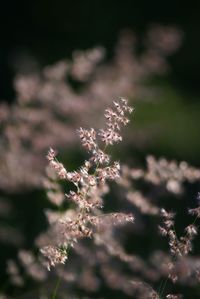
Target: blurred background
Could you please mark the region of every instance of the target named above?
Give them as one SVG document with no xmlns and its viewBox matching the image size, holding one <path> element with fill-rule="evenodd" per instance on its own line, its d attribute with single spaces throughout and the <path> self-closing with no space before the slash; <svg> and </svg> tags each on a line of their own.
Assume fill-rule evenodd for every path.
<svg viewBox="0 0 200 299">
<path fill-rule="evenodd" d="M 43 210 L 52 205 L 47 201 L 42 182 L 45 172 L 46 160 L 45 155 L 50 145 L 59 150 L 60 158 L 71 169 L 80 166 L 85 156 L 79 145 L 75 130 L 81 126 L 99 126 L 102 122 L 101 112 L 118 96 L 127 96 L 135 108 L 134 116 L 129 127 L 126 131 L 126 142 L 113 151 L 114 157 L 132 166 L 145 166 L 145 156 L 150 154 L 180 161 L 184 160 L 198 168 L 200 164 L 200 141 L 199 137 L 200 125 L 199 119 L 200 97 L 199 71 L 200 67 L 200 20 L 199 16 L 200 2 L 196 0 L 192 3 L 173 1 L 148 1 L 142 0 L 106 1 L 102 0 L 68 1 L 34 0 L 36 1 L 5 1 L 1 4 L 0 17 L 2 22 L 0 52 L 0 188 L 0 208 L 1 292 L 16 296 L 23 294 L 36 286 L 28 277 L 23 287 L 14 286 L 10 283 L 7 271 L 7 260 L 17 258 L 20 248 L 32 249 L 36 238 L 47 226 Z M 200 185 L 196 184 L 186 188 L 184 206 L 193 205 Z M 186 200 L 189 196 L 192 203 Z"/>
<path fill-rule="evenodd" d="M 2 38 L 0 54 L 0 85 L 0 95 L 1 101 L 12 102 L 15 98 L 15 91 L 13 81 L 16 74 L 33 72 L 37 69 L 56 62 L 64 58 L 70 58 L 74 50 L 87 49 L 99 46 L 105 47 L 107 59 L 113 56 L 113 52 L 121 31 L 125 29 L 132 29 L 139 39 L 144 38 L 144 34 L 149 27 L 154 24 L 169 25 L 175 25 L 183 32 L 184 36 L 182 44 L 179 49 L 169 59 L 172 70 L 163 80 L 171 87 L 165 93 L 169 93 L 169 102 L 170 117 L 173 124 L 173 118 L 178 117 L 178 125 L 174 128 L 177 132 L 175 140 L 171 140 L 172 136 L 169 136 L 167 144 L 171 147 L 175 147 L 174 143 L 180 143 L 183 151 L 176 150 L 176 154 L 180 155 L 195 162 L 195 156 L 199 153 L 198 128 L 196 123 L 199 94 L 199 71 L 200 61 L 199 54 L 200 42 L 198 37 L 199 29 L 199 4 L 197 0 L 190 6 L 182 3 L 181 8 L 177 0 L 162 4 L 159 0 L 149 4 L 144 1 L 127 1 L 123 2 L 105 1 L 61 1 L 56 3 L 47 1 L 19 1 L 7 2 L 2 5 L 1 18 L 2 22 L 1 33 Z M 181 134 L 183 126 L 187 126 L 186 130 Z"/>
<path fill-rule="evenodd" d="M 179 5 L 178 1 L 170 1 L 164 4 L 159 1 L 153 1 L 153 3 L 146 3 L 146 1 L 128 1 L 123 2 L 105 1 L 62 1 L 61 0 L 56 3 L 52 1 L 7 1 L 2 5 L 1 14 L 2 25 L 1 32 L 2 39 L 1 46 L 1 97 L 9 100 L 13 100 L 13 76 L 16 72 L 17 62 L 20 58 L 26 61 L 32 58 L 35 63 L 39 63 L 40 66 L 52 63 L 65 57 L 70 55 L 74 49 L 85 49 L 93 47 L 97 45 L 104 45 L 110 56 L 121 29 L 131 28 L 135 32 L 141 34 L 153 23 L 167 25 L 176 25 L 182 29 L 185 35 L 185 40 L 178 54 L 172 59 L 173 67 L 173 82 L 176 87 L 195 96 L 199 93 L 198 71 L 200 62 L 199 53 L 200 42 L 198 37 L 199 29 L 199 1 L 194 1 L 191 6 L 183 3 Z"/>
</svg>

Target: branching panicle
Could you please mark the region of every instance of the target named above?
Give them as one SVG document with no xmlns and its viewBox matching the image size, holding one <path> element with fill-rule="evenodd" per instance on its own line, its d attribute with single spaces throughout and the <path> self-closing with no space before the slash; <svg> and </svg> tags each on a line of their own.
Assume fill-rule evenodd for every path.
<svg viewBox="0 0 200 299">
<path fill-rule="evenodd" d="M 103 188 L 108 180 L 115 180 L 119 178 L 120 165 L 118 161 L 110 162 L 110 158 L 107 153 L 98 146 L 98 136 L 107 145 L 123 140 L 121 136 L 118 132 L 122 125 L 126 125 L 128 121 L 126 114 L 132 112 L 132 108 L 128 106 L 127 100 L 121 98 L 119 102 L 114 102 L 115 110 L 111 109 L 107 109 L 105 113 L 106 123 L 106 129 L 102 130 L 98 133 L 92 128 L 88 130 L 80 128 L 78 132 L 82 145 L 90 155 L 90 157 L 79 170 L 71 172 L 67 171 L 63 164 L 59 162 L 56 157 L 56 153 L 51 147 L 48 153 L 47 157 L 50 166 L 57 175 L 59 179 L 63 179 L 72 182 L 75 186 L 76 190 L 65 194 L 66 199 L 71 202 L 75 203 L 74 213 L 70 217 L 58 219 L 52 223 L 49 232 L 49 240 L 54 239 L 53 243 L 42 246 L 41 252 L 47 259 L 47 265 L 48 269 L 61 263 L 65 263 L 67 258 L 66 251 L 69 246 L 73 246 L 79 239 L 91 237 L 95 234 L 97 240 L 97 233 L 103 230 L 102 228 L 122 225 L 128 222 L 133 222 L 134 218 L 131 214 L 118 213 L 102 214 L 100 209 L 103 205 L 103 201 L 102 197 L 105 191 Z M 52 198 L 55 200 L 56 195 L 51 190 L 48 194 L 50 199 Z"/>
</svg>

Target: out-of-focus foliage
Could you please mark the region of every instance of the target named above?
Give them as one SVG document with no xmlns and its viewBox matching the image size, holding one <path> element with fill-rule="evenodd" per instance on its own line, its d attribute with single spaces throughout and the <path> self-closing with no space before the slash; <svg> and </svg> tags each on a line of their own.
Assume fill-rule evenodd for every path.
<svg viewBox="0 0 200 299">
<path fill-rule="evenodd" d="M 42 71 L 27 75 L 18 75 L 15 80 L 15 87 L 17 94 L 17 98 L 11 107 L 5 104 L 0 105 L 1 136 L 0 145 L 0 165 L 1 169 L 0 182 L 0 187 L 10 192 L 20 191 L 25 188 L 29 189 L 33 187 L 41 187 L 41 177 L 44 172 L 44 155 L 50 146 L 59 147 L 63 150 L 73 146 L 76 139 L 73 133 L 77 126 L 92 125 L 96 122 L 96 115 L 102 111 L 104 106 L 119 95 L 142 100 L 146 97 L 150 98 L 151 89 L 146 87 L 145 83 L 151 76 L 164 74 L 169 71 L 169 66 L 165 58 L 173 53 L 180 46 L 182 35 L 180 31 L 172 27 L 153 26 L 147 33 L 145 40 L 146 45 L 141 53 L 137 53 L 140 46 L 136 41 L 135 36 L 129 32 L 124 32 L 121 36 L 115 50 L 115 55 L 112 61 L 103 62 L 104 51 L 101 47 L 83 52 L 79 51 L 74 52 L 72 61 L 63 60 L 52 66 L 45 67 Z"/>
</svg>

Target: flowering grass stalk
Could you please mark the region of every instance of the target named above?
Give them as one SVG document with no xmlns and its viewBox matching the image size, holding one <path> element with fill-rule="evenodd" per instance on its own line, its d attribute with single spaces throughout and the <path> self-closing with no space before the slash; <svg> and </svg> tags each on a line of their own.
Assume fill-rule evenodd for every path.
<svg viewBox="0 0 200 299">
<path fill-rule="evenodd" d="M 98 132 L 92 128 L 88 129 L 79 128 L 78 132 L 82 145 L 86 149 L 89 154 L 89 159 L 76 171 L 70 172 L 57 160 L 55 151 L 50 148 L 47 157 L 50 166 L 60 179 L 73 183 L 76 188 L 65 195 L 66 200 L 75 204 L 75 207 L 71 216 L 62 217 L 52 224 L 48 233 L 50 238 L 51 242 L 42 247 L 41 251 L 46 259 L 46 265 L 48 269 L 59 264 L 64 264 L 68 258 L 67 253 L 69 247 L 73 247 L 78 240 L 84 238 L 92 238 L 94 234 L 101 230 L 101 227 L 110 224 L 119 226 L 127 222 L 131 222 L 135 219 L 132 214 L 118 213 L 114 213 L 104 214 L 101 209 L 103 208 L 103 196 L 107 190 L 106 184 L 109 179 L 114 181 L 120 177 L 120 165 L 118 161 L 111 162 L 111 157 L 105 151 L 106 147 L 122 141 L 122 137 L 120 133 L 121 127 L 126 125 L 129 121 L 126 115 L 134 110 L 128 104 L 126 99 L 122 98 L 118 102 L 114 102 L 114 109 L 106 109 L 105 113 L 106 123 L 106 127 Z M 100 145 L 104 144 L 102 150 Z"/>
</svg>

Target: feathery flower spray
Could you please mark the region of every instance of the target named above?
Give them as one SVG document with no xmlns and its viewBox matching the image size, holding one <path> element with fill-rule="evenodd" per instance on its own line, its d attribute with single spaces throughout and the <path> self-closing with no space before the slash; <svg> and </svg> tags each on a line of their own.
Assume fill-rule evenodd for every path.
<svg viewBox="0 0 200 299">
<path fill-rule="evenodd" d="M 103 206 L 103 196 L 107 189 L 106 186 L 108 180 L 114 181 L 120 177 L 120 165 L 118 161 L 111 162 L 111 157 L 105 151 L 106 147 L 122 141 L 122 137 L 120 133 L 121 127 L 126 125 L 130 121 L 127 117 L 134 109 L 129 107 L 126 99 L 122 98 L 114 103 L 114 108 L 105 110 L 106 127 L 98 132 L 92 128 L 88 129 L 79 128 L 78 132 L 82 145 L 89 154 L 89 158 L 77 171 L 69 172 L 56 158 L 56 153 L 51 147 L 48 153 L 47 157 L 50 166 L 57 175 L 59 179 L 68 181 L 74 184 L 76 190 L 65 194 L 66 199 L 74 203 L 75 207 L 71 216 L 61 217 L 52 223 L 46 237 L 42 242 L 41 251 L 46 259 L 46 265 L 48 269 L 59 264 L 64 264 L 67 259 L 67 251 L 69 246 L 73 247 L 78 240 L 84 238 L 92 238 L 94 234 L 97 234 L 100 228 L 110 224 L 115 225 L 121 225 L 129 222 L 133 222 L 134 218 L 132 214 L 118 213 L 110 213 L 104 214 L 101 209 Z M 100 144 L 104 143 L 104 149 L 101 149 Z"/>
</svg>

